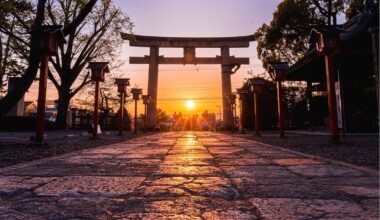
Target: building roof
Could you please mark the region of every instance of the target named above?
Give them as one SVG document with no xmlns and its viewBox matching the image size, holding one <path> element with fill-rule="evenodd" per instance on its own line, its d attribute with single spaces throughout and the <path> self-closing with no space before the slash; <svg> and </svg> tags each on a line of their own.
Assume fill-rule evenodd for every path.
<svg viewBox="0 0 380 220">
<path fill-rule="evenodd" d="M 291 81 L 305 81 L 309 80 L 313 82 L 320 82 L 325 80 L 325 76 L 324 63 L 323 57 L 317 55 L 316 47 L 313 45 L 303 58 L 289 68 L 286 72 L 286 80 Z M 343 49 L 348 48 L 352 45 L 352 43 L 360 39 L 359 36 L 364 34 L 368 34 L 368 29 L 372 27 L 378 27 L 378 10 L 365 10 L 356 16 L 348 21 L 340 27 L 341 32 L 340 37 L 342 44 Z"/>
</svg>

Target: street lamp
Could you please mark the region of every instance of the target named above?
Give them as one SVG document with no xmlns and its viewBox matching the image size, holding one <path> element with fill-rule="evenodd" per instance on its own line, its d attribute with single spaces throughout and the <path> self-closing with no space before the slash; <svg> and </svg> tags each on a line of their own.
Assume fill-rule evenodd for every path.
<svg viewBox="0 0 380 220">
<path fill-rule="evenodd" d="M 269 74 L 271 78 L 275 81 L 276 81 L 277 89 L 277 95 L 278 111 L 278 115 L 279 131 L 280 137 L 284 137 L 284 124 L 283 109 L 283 105 L 282 101 L 283 97 L 282 83 L 285 79 L 285 72 L 288 68 L 289 66 L 287 62 L 269 62 Z"/>
<path fill-rule="evenodd" d="M 151 97 L 150 95 L 144 95 L 142 96 L 144 107 L 144 134 L 147 130 L 147 105 L 149 104 Z"/>
<path fill-rule="evenodd" d="M 98 122 L 99 118 L 98 114 L 99 110 L 99 82 L 104 82 L 105 77 L 105 73 L 110 73 L 109 67 L 108 66 L 108 62 L 89 62 L 89 64 L 87 68 L 91 70 L 91 80 L 95 81 L 95 91 L 94 110 L 93 131 L 93 138 L 97 138 L 98 126 Z"/>
<path fill-rule="evenodd" d="M 235 128 L 235 123 L 236 125 L 235 121 L 236 115 L 236 95 L 233 93 L 229 95 L 227 95 L 227 98 L 231 106 L 231 109 L 233 118 L 232 123 L 233 121 L 232 126 L 232 132 L 234 132 Z"/>
<path fill-rule="evenodd" d="M 115 80 L 115 84 L 117 84 L 118 90 L 118 91 L 120 94 L 120 100 L 119 125 L 119 135 L 122 135 L 124 122 L 124 104 L 126 91 L 126 87 L 130 85 L 129 82 L 129 78 L 116 78 Z"/>
<path fill-rule="evenodd" d="M 239 95 L 240 105 L 240 123 L 241 133 L 243 134 L 245 133 L 245 129 L 244 126 L 245 128 L 243 117 L 243 105 L 245 98 L 245 96 L 249 93 L 248 90 L 244 89 L 240 88 L 242 89 L 237 89 L 237 94 Z"/>
<path fill-rule="evenodd" d="M 135 99 L 135 120 L 134 133 L 137 134 L 137 104 L 138 100 L 140 100 L 142 93 L 142 89 L 138 88 L 133 88 L 132 87 L 131 92 L 133 96 L 134 101 Z"/>
<path fill-rule="evenodd" d="M 39 34 L 39 52 L 42 53 L 41 59 L 40 74 L 39 82 L 38 99 L 37 112 L 36 125 L 35 142 L 39 143 L 43 142 L 44 129 L 45 123 L 45 112 L 46 94 L 47 86 L 48 68 L 49 56 L 56 56 L 58 52 L 58 48 L 63 46 L 64 43 L 66 43 L 64 36 L 62 32 L 62 25 L 44 25 L 40 27 L 35 28 L 30 31 L 31 33 L 36 32 Z"/>
<path fill-rule="evenodd" d="M 254 96 L 254 106 L 255 124 L 255 135 L 257 136 L 261 136 L 260 131 L 260 113 L 259 98 L 259 94 L 263 92 L 263 86 L 265 82 L 261 79 L 249 79 L 250 91 L 253 92 Z"/>
<path fill-rule="evenodd" d="M 327 26 L 320 30 L 312 29 L 310 36 L 309 44 L 315 44 L 318 56 L 324 56 L 325 60 L 326 74 L 326 82 L 328 97 L 328 101 L 330 124 L 331 135 L 333 141 L 339 141 L 339 133 L 337 115 L 337 106 L 335 94 L 335 78 L 334 55 L 340 52 L 341 48 L 340 35 L 339 30 L 332 26 Z"/>
</svg>

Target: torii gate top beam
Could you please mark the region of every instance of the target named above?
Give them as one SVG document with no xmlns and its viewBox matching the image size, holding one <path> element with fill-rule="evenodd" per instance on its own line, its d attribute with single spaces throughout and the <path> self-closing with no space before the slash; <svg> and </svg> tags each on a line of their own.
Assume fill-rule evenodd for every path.
<svg viewBox="0 0 380 220">
<path fill-rule="evenodd" d="M 153 36 L 133 35 L 125 33 L 121 33 L 122 39 L 130 41 L 130 46 L 141 47 L 159 47 L 182 48 L 188 47 L 203 48 L 219 48 L 223 47 L 236 48 L 244 48 L 249 47 L 249 42 L 254 40 L 254 35 L 231 37 L 161 37 Z"/>
</svg>

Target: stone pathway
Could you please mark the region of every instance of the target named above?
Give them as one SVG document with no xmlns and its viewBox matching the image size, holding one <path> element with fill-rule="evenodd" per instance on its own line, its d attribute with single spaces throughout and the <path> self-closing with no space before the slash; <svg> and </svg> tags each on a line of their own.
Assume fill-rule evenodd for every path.
<svg viewBox="0 0 380 220">
<path fill-rule="evenodd" d="M 253 141 L 217 133 L 208 133 L 184 132 L 180 133 L 166 133 L 142 137 L 126 142 L 82 151 L 51 158 L 0 169 L 0 219 L 240 219 L 379 219 L 378 176 L 369 172 L 335 163 L 325 162 L 278 148 L 260 144 Z"/>
</svg>

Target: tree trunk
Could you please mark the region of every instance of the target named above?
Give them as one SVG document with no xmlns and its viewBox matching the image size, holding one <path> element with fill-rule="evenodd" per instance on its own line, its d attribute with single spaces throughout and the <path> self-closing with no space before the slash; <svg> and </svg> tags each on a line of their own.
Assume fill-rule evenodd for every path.
<svg viewBox="0 0 380 220">
<path fill-rule="evenodd" d="M 21 78 L 19 86 L 11 93 L 8 93 L 4 98 L 0 100 L 0 117 L 5 116 L 8 111 L 18 102 L 30 87 L 36 77 L 40 62 L 41 54 L 39 50 L 39 38 L 37 34 L 32 33 L 31 40 L 31 46 L 29 59 L 28 61 L 29 65 L 25 73 Z"/>
<path fill-rule="evenodd" d="M 56 126 L 57 129 L 66 129 L 67 127 L 67 117 L 69 106 L 69 105 L 71 98 L 70 90 L 67 88 L 60 87 L 59 90 L 59 94 L 57 111 Z"/>
</svg>

